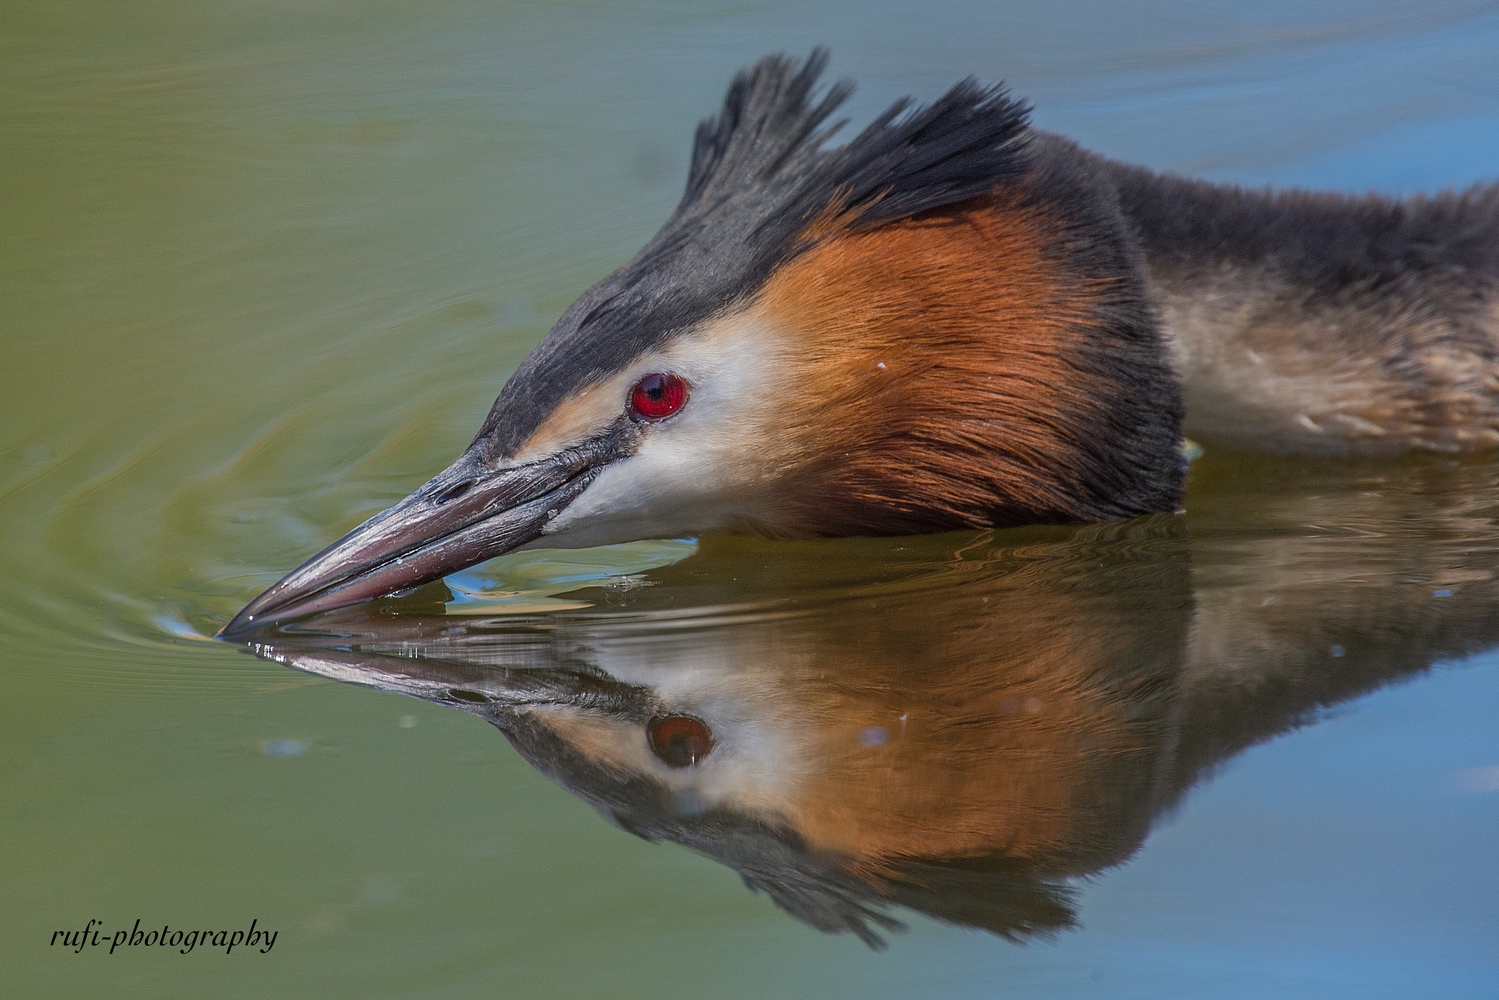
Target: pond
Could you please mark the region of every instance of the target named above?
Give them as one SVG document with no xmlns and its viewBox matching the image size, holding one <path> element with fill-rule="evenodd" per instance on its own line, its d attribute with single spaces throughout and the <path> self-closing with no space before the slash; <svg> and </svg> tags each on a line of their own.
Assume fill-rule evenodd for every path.
<svg viewBox="0 0 1499 1000">
<path fill-rule="evenodd" d="M 430 3 L 56 5 L 25 0 L 0 13 L 0 322 L 9 378 L 0 402 L 0 900 L 0 968 L 16 996 L 616 996 L 1481 997 L 1499 980 L 1499 462 L 1488 456 L 1309 461 L 1208 450 L 1190 466 L 1186 512 L 1101 525 L 795 543 L 731 536 L 515 553 L 407 595 L 341 610 L 235 646 L 209 638 L 248 600 L 308 555 L 439 471 L 466 445 L 499 386 L 577 292 L 630 257 L 680 195 L 690 134 L 735 69 L 768 51 L 831 46 L 834 74 L 857 78 L 856 123 L 906 93 L 929 99 L 962 75 L 1005 81 L 1036 104 L 1035 121 L 1118 158 L 1217 180 L 1412 193 L 1499 174 L 1499 11 L 1486 4 L 1063 5 Z M 193 948 L 143 944 L 161 926 L 212 932 Z M 214 934 L 252 924 L 275 945 L 214 946 Z"/>
</svg>

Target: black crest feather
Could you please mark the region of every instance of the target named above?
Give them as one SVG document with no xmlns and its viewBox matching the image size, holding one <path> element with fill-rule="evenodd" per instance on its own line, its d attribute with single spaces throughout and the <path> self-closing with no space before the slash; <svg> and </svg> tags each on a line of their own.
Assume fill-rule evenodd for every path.
<svg viewBox="0 0 1499 1000">
<path fill-rule="evenodd" d="M 687 186 L 677 217 L 712 211 L 737 195 L 752 191 L 765 202 L 765 229 L 779 221 L 793 230 L 774 234 L 786 240 L 831 207 L 854 212 L 858 225 L 877 225 L 977 197 L 1022 170 L 1028 107 L 1009 97 L 1002 85 L 984 87 L 971 77 L 959 83 L 933 104 L 916 108 L 909 98 L 897 101 L 846 146 L 824 151 L 823 144 L 847 121 L 826 122 L 854 91 L 851 81 L 838 81 L 815 104 L 811 94 L 829 59 L 826 49 L 817 49 L 801 64 L 783 55 L 770 56 L 735 77 L 720 115 L 699 124 Z"/>
<path fill-rule="evenodd" d="M 817 48 L 802 62 L 783 55 L 768 56 L 734 78 L 719 114 L 697 128 L 684 197 L 666 224 L 629 263 L 584 293 L 565 313 L 500 394 L 479 436 L 497 458 L 511 454 L 565 396 L 618 370 L 675 334 L 752 296 L 776 269 L 810 247 L 808 225 L 832 212 L 850 229 L 876 226 L 970 200 L 1025 171 L 1028 106 L 1009 97 L 1004 88 L 965 79 L 932 104 L 918 107 L 909 98 L 896 102 L 846 145 L 828 148 L 826 142 L 845 122 L 829 120 L 852 92 L 853 84 L 843 80 L 815 95 L 829 55 Z"/>
<path fill-rule="evenodd" d="M 800 67 L 782 54 L 766 57 L 753 67 L 739 72 L 731 84 L 719 116 L 700 121 L 695 137 L 686 188 L 681 204 L 686 209 L 715 200 L 776 175 L 795 154 L 819 150 L 823 142 L 846 122 L 840 121 L 824 127 L 831 114 L 846 101 L 854 89 L 851 81 L 836 82 L 816 105 L 811 104 L 811 94 L 828 61 L 828 51 L 817 48 Z"/>
</svg>

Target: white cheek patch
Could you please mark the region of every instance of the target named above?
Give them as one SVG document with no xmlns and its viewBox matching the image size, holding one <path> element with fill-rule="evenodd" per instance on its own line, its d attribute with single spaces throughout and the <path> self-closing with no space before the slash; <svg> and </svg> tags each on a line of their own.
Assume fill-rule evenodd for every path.
<svg viewBox="0 0 1499 1000">
<path fill-rule="evenodd" d="M 670 768 L 650 751 L 645 725 L 574 706 L 548 706 L 531 709 L 534 716 L 592 762 L 617 770 L 647 777 L 670 789 L 683 811 L 692 813 L 725 806 L 741 811 L 780 817 L 794 816 L 797 810 L 797 783 L 770 763 L 744 752 L 744 742 L 759 742 L 763 734 L 722 724 L 722 720 L 705 719 L 717 742 L 709 754 L 692 767 Z"/>
<path fill-rule="evenodd" d="M 612 464 L 544 530 L 549 544 L 590 545 L 643 537 L 663 537 L 737 527 L 770 516 L 766 506 L 767 487 L 777 465 L 774 430 L 776 389 L 784 382 L 785 340 L 768 322 L 748 312 L 705 324 L 675 340 L 665 351 L 645 355 L 608 386 L 614 403 L 599 427 L 623 413 L 627 391 L 642 376 L 653 372 L 676 373 L 690 382 L 690 396 L 679 414 L 644 426 L 642 441 L 635 455 Z"/>
</svg>

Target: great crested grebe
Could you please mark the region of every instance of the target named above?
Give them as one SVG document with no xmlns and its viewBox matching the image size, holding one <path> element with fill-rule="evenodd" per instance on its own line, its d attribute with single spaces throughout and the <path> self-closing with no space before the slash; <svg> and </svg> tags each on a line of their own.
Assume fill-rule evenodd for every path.
<svg viewBox="0 0 1499 1000">
<path fill-rule="evenodd" d="M 1178 509 L 1184 476 L 1183 431 L 1208 443 L 1302 453 L 1392 453 L 1411 449 L 1472 450 L 1499 445 L 1499 185 L 1404 201 L 1295 192 L 1271 193 L 1191 181 L 1113 162 L 1027 125 L 1027 107 L 1002 89 L 964 80 L 927 107 L 900 100 L 844 146 L 827 146 L 850 83 L 813 93 L 828 56 L 819 49 L 803 62 L 772 55 L 735 77 L 719 115 L 698 126 L 684 198 L 660 232 L 628 263 L 580 296 L 505 385 L 474 441 L 457 461 L 407 498 L 344 536 L 248 604 L 221 635 L 395 593 L 527 544 L 586 545 L 737 529 L 779 536 L 898 534 L 1031 523 L 1096 521 Z"/>
</svg>

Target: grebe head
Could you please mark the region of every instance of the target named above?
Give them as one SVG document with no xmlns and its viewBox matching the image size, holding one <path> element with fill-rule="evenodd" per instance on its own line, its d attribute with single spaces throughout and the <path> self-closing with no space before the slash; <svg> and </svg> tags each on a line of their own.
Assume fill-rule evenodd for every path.
<svg viewBox="0 0 1499 1000">
<path fill-rule="evenodd" d="M 890 534 L 1026 523 L 1095 520 L 1175 509 L 1181 485 L 1180 406 L 1117 207 L 1103 184 L 1054 156 L 1033 154 L 1025 107 L 998 88 L 964 81 L 924 108 L 900 100 L 845 146 L 826 148 L 831 116 L 852 91 L 847 82 L 814 93 L 827 56 L 820 49 L 803 62 L 772 55 L 735 78 L 719 115 L 698 126 L 684 198 L 661 231 L 627 264 L 583 294 L 508 381 L 472 444 L 449 469 L 298 568 L 243 609 L 223 635 L 396 592 L 527 544 L 585 545 L 722 530 L 752 530 L 775 536 Z"/>
</svg>

